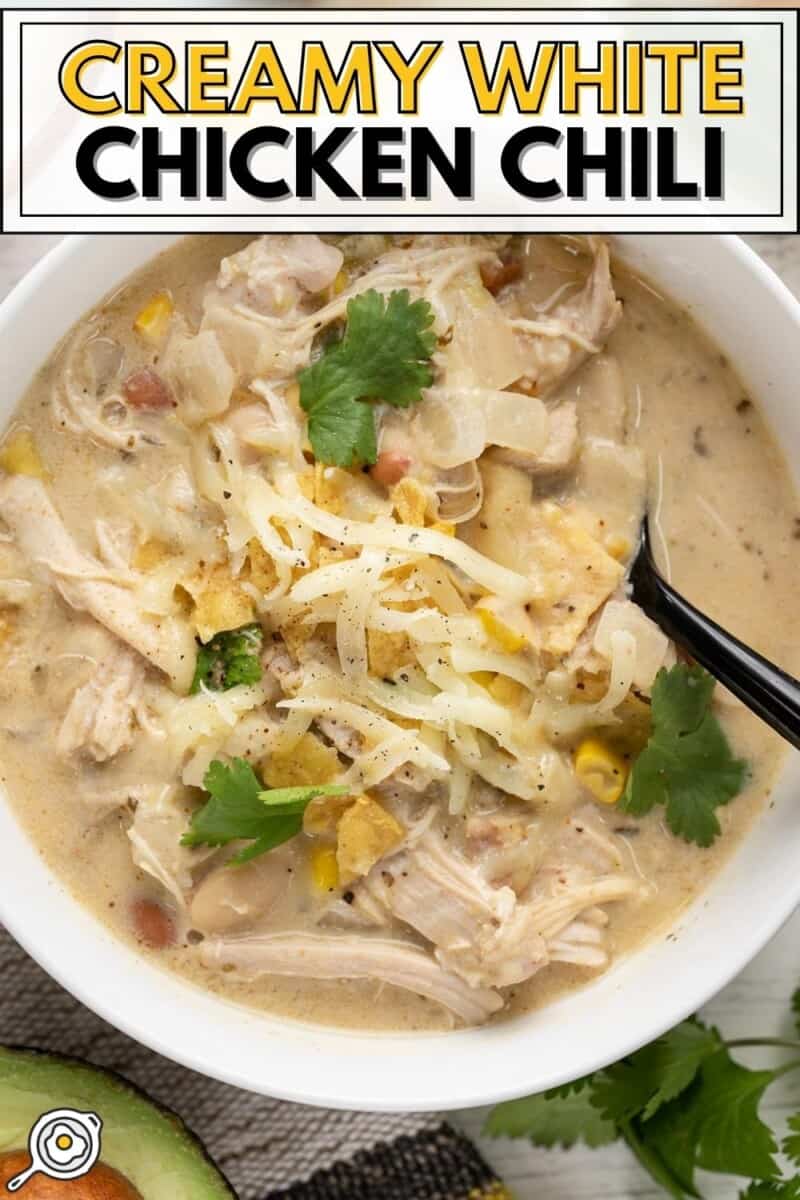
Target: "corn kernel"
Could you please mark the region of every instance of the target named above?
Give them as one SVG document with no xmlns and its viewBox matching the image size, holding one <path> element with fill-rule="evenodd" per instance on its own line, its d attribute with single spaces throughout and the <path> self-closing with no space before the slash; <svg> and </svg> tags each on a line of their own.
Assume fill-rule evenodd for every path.
<svg viewBox="0 0 800 1200">
<path fill-rule="evenodd" d="M 147 340 L 154 343 L 160 341 L 166 333 L 174 308 L 173 302 L 167 293 L 159 293 L 150 300 L 141 310 L 136 317 L 133 324 L 135 331 Z"/>
<path fill-rule="evenodd" d="M 0 449 L 0 466 L 10 474 L 25 475 L 43 479 L 47 477 L 47 472 L 42 461 L 32 434 L 29 430 L 22 429 L 12 434 Z"/>
<path fill-rule="evenodd" d="M 515 653 L 521 650 L 526 642 L 524 635 L 505 622 L 491 609 L 479 603 L 474 610 L 481 622 L 486 633 L 508 653 Z"/>
<path fill-rule="evenodd" d="M 611 535 L 606 539 L 605 548 L 608 554 L 617 561 L 622 561 L 628 556 L 631 550 L 631 546 L 628 539 L 620 535 Z"/>
<path fill-rule="evenodd" d="M 348 273 L 342 268 L 336 275 L 333 285 L 333 291 L 334 295 L 340 295 L 347 285 L 348 279 Z"/>
<path fill-rule="evenodd" d="M 629 769 L 624 759 L 604 743 L 597 738 L 590 737 L 583 740 L 575 753 L 575 771 L 579 780 L 598 802 L 609 805 L 615 804 L 620 798 L 624 789 Z"/>
<path fill-rule="evenodd" d="M 331 847 L 324 847 L 320 846 L 313 849 L 311 853 L 311 875 L 314 886 L 319 892 L 328 892 L 334 890 L 339 884 L 339 872 L 335 849 Z"/>
<path fill-rule="evenodd" d="M 519 682 L 501 674 L 497 674 L 488 689 L 492 697 L 499 703 L 511 707 L 516 706 L 522 698 L 525 689 Z"/>
</svg>

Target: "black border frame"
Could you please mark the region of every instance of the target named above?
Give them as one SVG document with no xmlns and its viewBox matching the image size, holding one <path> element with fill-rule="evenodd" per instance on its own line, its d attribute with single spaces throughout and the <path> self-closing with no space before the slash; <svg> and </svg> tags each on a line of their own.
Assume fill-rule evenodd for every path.
<svg viewBox="0 0 800 1200">
<path fill-rule="evenodd" d="M 20 6 L 0 7 L 0 64 L 3 56 L 5 40 L 5 13 L 76 13 L 75 20 L 21 21 L 19 25 L 19 160 L 18 198 L 20 220 L 89 220 L 97 214 L 46 212 L 38 213 L 26 212 L 23 206 L 24 182 L 24 112 L 22 102 L 22 70 L 24 33 L 26 26 L 50 25 L 67 27 L 78 24 L 77 14 L 87 11 L 76 9 L 32 9 Z M 785 76 L 784 19 L 772 21 L 738 19 L 735 23 L 739 25 L 756 25 L 779 29 L 780 77 L 780 159 L 779 170 L 780 208 L 776 211 L 713 214 L 719 221 L 781 219 L 785 213 L 786 186 L 785 171 Z M 204 16 L 218 10 L 198 10 L 190 8 L 160 7 L 151 9 L 131 8 L 130 13 L 148 14 L 149 20 L 115 20 L 104 23 L 110 28 L 119 25 L 141 25 L 157 21 L 161 25 L 218 25 L 218 17 Z M 427 214 L 415 218 L 411 212 L 394 212 L 369 213 L 365 219 L 383 221 L 459 221 L 461 232 L 474 232 L 466 227 L 470 220 L 530 220 L 533 214 L 507 213 L 461 213 L 457 211 L 431 215 Z M 800 11 L 796 8 L 752 8 L 720 8 L 720 14 L 763 15 L 772 14 L 783 17 L 788 13 L 794 13 L 797 62 L 800 71 Z M 660 219 L 652 213 L 627 213 L 616 216 L 612 214 L 580 211 L 558 214 L 567 224 L 574 220 L 635 221 Z M 272 211 L 269 221 L 296 221 L 311 222 L 336 220 L 339 214 L 332 212 L 279 213 Z M 273 13 L 307 15 L 311 10 L 292 8 L 273 9 L 248 7 L 234 10 L 243 14 L 259 14 L 260 20 L 242 20 L 235 23 L 246 27 L 263 24 L 265 14 Z M 352 24 L 354 14 L 369 12 L 386 12 L 387 8 L 380 6 L 355 8 L 339 7 L 316 11 L 338 15 L 347 14 L 349 19 L 326 21 L 328 25 L 341 26 Z M 532 7 L 513 7 L 494 10 L 464 9 L 457 6 L 441 6 L 435 11 L 451 13 L 473 12 L 481 15 L 490 11 L 518 13 L 530 16 Z M 209 214 L 193 214 L 187 206 L 182 212 L 155 212 L 152 219 L 199 221 L 209 219 Z M 792 232 L 800 232 L 800 121 L 797 130 L 796 162 L 797 166 L 795 201 L 796 222 Z M 597 14 L 621 11 L 613 9 L 579 9 L 548 6 L 538 12 L 573 13 L 590 11 Z M 671 213 L 665 220 L 678 222 L 705 219 L 696 213 Z M 619 23 L 606 20 L 575 20 L 571 22 L 578 28 Z M 222 216 L 236 220 L 252 220 L 259 224 L 256 214 L 226 212 Z M 5 202 L 0 194 L 0 233 L 8 233 L 5 224 Z M 654 14 L 658 11 L 646 6 L 637 6 L 624 10 L 628 13 Z M 698 28 L 724 26 L 724 21 L 705 20 L 693 22 Z M 309 22 L 288 19 L 277 22 L 279 26 L 304 27 Z M 630 21 L 632 25 L 643 27 L 662 24 L 657 19 Z M 664 12 L 690 14 L 699 10 L 686 7 L 670 7 Z M 80 232 L 103 234 L 118 233 L 124 231 L 103 227 Z M 485 19 L 470 22 L 471 27 L 490 27 L 498 22 Z M 429 8 L 403 6 L 402 11 L 408 13 L 430 12 Z M 4 162 L 4 134 L 0 121 L 0 162 Z M 183 19 L 160 20 L 160 14 L 185 14 Z M 615 228 L 608 232 L 635 233 L 637 228 Z M 36 229 L 30 233 L 55 233 L 64 231 Z M 519 22 L 524 26 L 534 26 L 541 23 L 530 20 Z M 220 232 L 214 229 L 193 229 L 195 233 Z M 342 215 L 341 220 L 351 221 L 356 214 Z M 763 232 L 742 227 L 738 232 Z M 697 234 L 710 232 L 705 230 L 685 230 Z M 142 228 L 123 232 L 141 233 L 146 231 Z M 800 90 L 798 90 L 798 110 L 800 114 Z M 138 223 L 139 215 L 129 217 Z M 414 25 L 434 24 L 422 21 Z M 101 222 L 109 218 L 95 217 Z M 107 11 L 100 8 L 91 11 Z"/>
</svg>

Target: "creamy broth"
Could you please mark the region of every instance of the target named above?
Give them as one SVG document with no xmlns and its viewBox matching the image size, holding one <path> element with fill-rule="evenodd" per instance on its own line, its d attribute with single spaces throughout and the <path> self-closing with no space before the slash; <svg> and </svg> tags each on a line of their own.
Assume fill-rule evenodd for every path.
<svg viewBox="0 0 800 1200">
<path fill-rule="evenodd" d="M 609 484 L 585 447 L 608 444 L 642 452 L 658 556 L 677 587 L 724 626 L 790 671 L 798 671 L 798 505 L 788 471 L 759 411 L 758 398 L 746 394 L 734 370 L 687 314 L 617 263 L 612 274 L 623 317 L 585 362 L 541 390 L 546 416 L 574 405 L 583 452 L 570 466 L 524 472 L 495 450 L 480 457 L 485 506 L 454 533 L 487 555 L 485 526 L 495 488 L 524 474 L 537 504 L 580 507 L 586 529 L 623 567 L 634 545 L 619 532 L 636 530 L 637 504 L 609 516 L 603 507 Z M 19 537 L 0 542 L 0 580 L 24 581 L 3 586 L 0 746 L 2 777 L 15 810 L 50 867 L 99 919 L 153 960 L 224 996 L 292 1018 L 371 1029 L 447 1029 L 453 1022 L 447 1008 L 408 989 L 365 979 L 323 979 L 248 972 L 202 956 L 214 939 L 247 936 L 247 925 L 226 929 L 213 912 L 206 931 L 196 929 L 197 895 L 229 851 L 198 850 L 178 902 L 155 872 L 135 863 L 129 835 L 136 807 L 146 803 L 136 788 L 181 787 L 174 804 L 186 828 L 204 798 L 196 769 L 184 788 L 176 774 L 172 708 L 152 696 L 167 691 L 165 676 L 135 653 L 131 672 L 145 672 L 147 690 L 131 720 L 131 743 L 97 760 L 82 744 L 58 751 L 59 730 L 72 701 L 119 641 L 51 586 L 52 563 L 32 567 Z M 129 376 L 146 365 L 170 380 L 170 333 L 154 344 L 134 329 L 134 320 L 156 294 L 166 293 L 190 337 L 202 320 L 204 299 L 222 260 L 243 249 L 249 238 L 201 237 L 183 241 L 149 264 L 80 323 L 44 365 L 14 415 L 5 445 L 25 432 L 45 469 L 44 484 L 72 538 L 115 586 L 133 569 L 138 582 L 150 569 L 141 551 L 158 540 L 137 526 L 131 542 L 125 522 L 157 523 L 160 505 L 181 514 L 179 498 L 160 490 L 166 473 L 180 466 L 196 482 L 198 421 L 188 431 L 181 419 L 187 398 L 174 410 L 133 413 L 144 436 L 135 447 L 109 446 L 76 425 L 75 410 L 56 403 L 76 344 L 91 334 L 97 376 Z M 562 962 L 551 947 L 548 965 L 508 984 L 484 971 L 479 987 L 496 989 L 506 1002 L 494 1019 L 542 1005 L 567 988 L 579 986 L 653 936 L 672 936 L 682 912 L 724 862 L 766 801 L 782 752 L 780 740 L 731 699 L 717 694 L 714 709 L 737 755 L 747 759 L 751 771 L 742 792 L 717 814 L 724 833 L 703 849 L 671 835 L 659 807 L 642 819 L 594 801 L 571 772 L 581 730 L 553 741 L 559 771 L 535 799 L 510 799 L 510 814 L 536 827 L 519 846 L 513 845 L 496 879 L 479 854 L 493 855 L 495 832 L 476 834 L 469 817 L 497 814 L 497 793 L 474 776 L 466 813 L 447 816 L 447 797 L 434 790 L 435 826 L 459 861 L 481 866 L 483 883 L 527 896 L 566 830 L 609 838 L 614 850 L 613 874 L 631 878 L 637 889 L 602 904 L 602 962 Z M 326 905 L 361 888 L 361 879 L 335 884 L 331 896 L 313 887 L 309 855 L 315 839 L 302 834 L 245 868 L 256 890 L 280 882 L 267 916 L 254 919 L 253 929 L 348 936 L 346 923 L 319 924 Z M 523 270 L 497 291 L 498 303 L 512 316 L 547 323 L 558 288 L 569 298 L 585 280 L 590 260 L 571 243 L 535 237 L 514 242 L 510 253 Z M 395 780 L 370 790 L 405 830 L 424 813 L 424 792 L 412 794 L 398 770 Z M 576 660 L 573 651 L 538 657 L 572 689 L 605 677 L 594 659 Z M 428 950 L 431 942 L 393 911 L 383 925 L 367 926 L 363 936 L 389 936 Z M 132 906 L 144 900 L 165 916 L 171 935 L 163 940 L 132 918 Z M 213 558 L 222 513 L 205 497 L 197 510 Z M 388 416 L 380 453 L 400 455 L 406 432 Z M 263 732 L 253 721 L 252 747 L 243 733 L 234 751 L 260 764 Z M 239 379 L 222 423 L 236 406 L 257 399 Z M 278 691 L 261 701 L 274 725 L 283 715 L 273 705 L 289 692 Z M 192 620 L 192 593 L 184 587 L 176 621 Z M 339 750 L 343 770 L 351 761 L 329 730 L 320 741 Z M 378 480 L 370 484 L 380 505 L 392 491 Z M 132 499 L 153 495 L 149 517 Z M 218 737 L 218 755 L 230 759 L 230 744 Z M 198 750 L 186 734 L 185 762 Z M 482 592 L 466 589 L 470 606 Z M 573 691 L 572 708 L 586 699 Z"/>
</svg>

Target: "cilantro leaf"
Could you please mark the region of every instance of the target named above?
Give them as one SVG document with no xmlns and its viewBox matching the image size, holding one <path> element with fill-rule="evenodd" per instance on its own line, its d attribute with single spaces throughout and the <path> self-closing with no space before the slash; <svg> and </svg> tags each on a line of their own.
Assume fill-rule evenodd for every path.
<svg viewBox="0 0 800 1200">
<path fill-rule="evenodd" d="M 647 745 L 633 764 L 619 807 L 636 815 L 647 814 L 657 803 L 665 806 L 667 824 L 674 834 L 704 847 L 711 844 L 721 829 L 714 809 L 729 802 L 741 789 L 745 778 L 746 763 L 733 757 L 727 738 L 709 706 L 715 682 L 701 667 L 678 664 L 669 670 L 662 669 L 657 676 L 652 693 L 652 731 Z"/>
<path fill-rule="evenodd" d="M 753 1071 L 734 1062 L 725 1046 L 721 1047 L 703 1061 L 695 1081 L 674 1100 L 662 1106 L 652 1118 L 637 1127 L 643 1141 L 667 1165 L 671 1172 L 691 1194 L 695 1168 L 768 1180 L 778 1174 L 774 1157 L 777 1147 L 771 1132 L 758 1115 L 758 1106 L 765 1090 L 775 1077 L 774 1071 Z"/>
<path fill-rule="evenodd" d="M 587 1088 L 565 1094 L 563 1089 L 555 1089 L 541 1094 L 503 1103 L 494 1108 L 487 1119 L 484 1131 L 488 1136 L 526 1137 L 537 1146 L 550 1147 L 559 1145 L 568 1148 L 580 1140 L 590 1147 L 598 1147 L 616 1140 L 618 1132 L 614 1123 L 605 1119 L 591 1102 L 591 1094 Z"/>
<path fill-rule="evenodd" d="M 231 864 L 243 863 L 287 841 L 301 832 L 304 809 L 311 800 L 322 795 L 346 795 L 348 790 L 344 787 L 325 785 L 265 790 L 249 763 L 241 758 L 234 758 L 229 765 L 217 760 L 212 760 L 204 779 L 204 788 L 210 794 L 207 802 L 193 814 L 189 829 L 180 840 L 186 846 L 221 846 L 235 840 L 250 840 L 251 844 L 230 859 Z"/>
<path fill-rule="evenodd" d="M 597 1078 L 593 1090 L 593 1102 L 604 1116 L 619 1123 L 637 1115 L 644 1122 L 653 1117 L 660 1107 L 681 1094 L 693 1081 L 702 1062 L 722 1045 L 717 1032 L 694 1021 L 685 1021 L 654 1042 L 602 1072 Z"/>
<path fill-rule="evenodd" d="M 663 1155 L 663 1147 L 660 1151 L 648 1143 L 648 1139 L 637 1132 L 636 1122 L 626 1122 L 621 1127 L 621 1136 L 644 1169 L 648 1172 L 654 1181 L 676 1200 L 684 1200 L 685 1195 L 698 1196 L 691 1181 L 679 1176 L 675 1173 L 675 1167 L 680 1165 L 677 1160 L 671 1161 Z"/>
<path fill-rule="evenodd" d="M 740 1200 L 800 1200 L 800 1176 L 795 1176 L 794 1178 L 776 1181 L 754 1181 L 745 1192 L 740 1193 Z"/>
<path fill-rule="evenodd" d="M 570 1095 L 581 1091 L 590 1086 L 596 1076 L 592 1075 L 587 1075 L 557 1086 L 548 1090 L 545 1094 L 548 1098 L 559 1097 L 566 1097 Z"/>
<path fill-rule="evenodd" d="M 800 1111 L 788 1120 L 789 1133 L 784 1139 L 781 1147 L 784 1154 L 795 1164 L 800 1166 Z"/>
<path fill-rule="evenodd" d="M 309 421 L 309 436 L 315 456 L 318 461 L 344 467 L 375 463 L 377 456 L 377 439 L 374 414 L 371 406 L 345 394 L 335 402 L 326 400 L 312 409 Z"/>
<path fill-rule="evenodd" d="M 696 1164 L 696 1132 L 694 1123 L 681 1118 L 681 1113 L 687 1111 L 693 1094 L 700 1087 L 697 1079 L 680 1097 L 664 1106 L 647 1122 L 631 1122 L 644 1153 L 638 1155 L 643 1164 L 671 1194 L 697 1196 L 694 1180 Z M 664 1182 L 664 1178 L 670 1181 L 668 1187 Z"/>
<path fill-rule="evenodd" d="M 262 671 L 259 657 L 263 638 L 263 632 L 260 624 L 252 623 L 234 630 L 217 633 L 208 643 L 199 644 L 196 666 L 190 692 L 195 695 L 204 686 L 212 690 L 227 690 L 239 684 L 251 684 L 260 681 Z"/>
<path fill-rule="evenodd" d="M 315 362 L 299 373 L 301 407 L 308 413 L 308 434 L 316 459 L 343 467 L 376 462 L 377 452 L 374 411 L 365 401 L 376 400 L 402 408 L 420 400 L 423 388 L 430 386 L 433 377 L 429 362 L 437 341 L 431 327 L 434 313 L 425 299 L 411 302 L 407 289 L 392 292 L 387 300 L 373 289 L 348 301 L 346 330 L 342 340 L 327 347 Z"/>
</svg>

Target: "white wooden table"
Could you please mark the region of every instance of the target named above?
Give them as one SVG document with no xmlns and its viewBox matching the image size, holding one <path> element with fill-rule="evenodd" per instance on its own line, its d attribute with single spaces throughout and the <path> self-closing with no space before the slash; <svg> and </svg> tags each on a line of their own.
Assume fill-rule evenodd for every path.
<svg viewBox="0 0 800 1200">
<path fill-rule="evenodd" d="M 521 1142 L 487 1141 L 479 1136 L 485 1114 L 475 1110 L 456 1115 L 459 1126 L 476 1138 L 485 1154 L 521 1200 L 662 1200 L 664 1194 L 653 1187 L 624 1148 L 616 1146 L 602 1150 L 542 1151 Z M 792 992 L 800 983 L 800 916 L 799 912 L 745 971 L 710 1004 L 703 1015 L 720 1026 L 725 1036 L 786 1035 L 792 1027 L 787 1005 Z M 0 298 L 42 254 L 60 239 L 56 237 L 29 235 L 25 236 L 0 236 Z M 800 237 L 791 235 L 762 235 L 748 239 L 800 297 Z M 785 1084 L 779 1082 L 769 1094 L 763 1110 L 768 1119 L 779 1122 L 800 1107 L 800 1080 L 791 1076 Z M 736 1181 L 709 1176 L 703 1179 L 703 1193 L 707 1200 L 734 1200 L 742 1188 Z M 800 867 L 800 850 L 798 846 L 798 871 Z M 769 1062 L 764 1055 L 758 1061 Z"/>
</svg>

